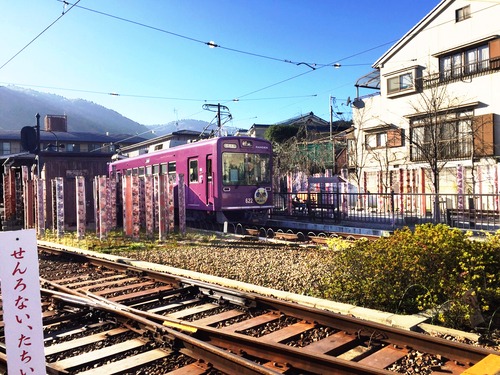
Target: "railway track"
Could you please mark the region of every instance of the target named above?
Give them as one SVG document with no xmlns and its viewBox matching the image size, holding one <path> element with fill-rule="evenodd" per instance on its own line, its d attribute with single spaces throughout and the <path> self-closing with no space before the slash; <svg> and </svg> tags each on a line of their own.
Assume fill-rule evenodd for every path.
<svg viewBox="0 0 500 375">
<path fill-rule="evenodd" d="M 158 373 L 191 374 L 389 374 L 395 371 L 404 372 L 412 358 L 425 358 L 430 365 L 427 373 L 442 371 L 448 374 L 458 374 L 495 352 L 493 351 L 386 326 L 249 293 L 243 293 L 214 285 L 128 266 L 125 259 L 120 263 L 65 253 L 59 249 L 40 248 L 40 269 L 42 290 L 47 372 L 59 374 L 106 374 L 121 373 L 154 374 Z"/>
<path fill-rule="evenodd" d="M 232 223 L 224 231 L 238 235 L 248 235 L 256 238 L 275 239 L 279 240 L 299 242 L 320 244 L 325 245 L 328 238 L 339 238 L 352 241 L 361 239 L 368 240 L 375 240 L 381 237 L 378 235 L 374 235 L 354 233 L 334 231 L 335 232 L 313 231 L 306 229 L 296 229 L 272 227 L 260 227 L 250 226 L 238 223 Z M 212 228 L 212 230 L 223 231 L 223 227 L 219 228 Z M 205 230 L 207 229 L 195 226 L 193 226 L 198 229 Z"/>
<path fill-rule="evenodd" d="M 257 237 L 271 238 L 288 241 L 310 242 L 325 245 L 329 238 L 339 238 L 352 241 L 361 239 L 373 241 L 380 238 L 380 236 L 353 233 L 339 232 L 330 232 L 332 233 L 306 231 L 276 228 L 262 228 L 258 229 L 254 228 L 245 228 L 242 233 Z"/>
</svg>

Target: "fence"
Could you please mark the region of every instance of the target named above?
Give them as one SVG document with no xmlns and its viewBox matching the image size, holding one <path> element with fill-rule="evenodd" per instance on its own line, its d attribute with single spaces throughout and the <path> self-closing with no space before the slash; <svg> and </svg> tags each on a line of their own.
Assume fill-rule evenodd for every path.
<svg viewBox="0 0 500 375">
<path fill-rule="evenodd" d="M 323 222 L 331 222 L 336 224 L 370 226 L 382 226 L 388 228 L 412 227 L 418 224 L 429 223 L 444 223 L 454 227 L 477 230 L 494 231 L 500 229 L 500 207 L 498 194 L 441 194 L 437 196 L 433 194 L 425 194 L 391 193 L 383 194 L 361 193 L 325 192 L 309 192 L 285 193 L 274 193 L 274 208 L 272 212 L 272 217 L 285 216 Z"/>
</svg>

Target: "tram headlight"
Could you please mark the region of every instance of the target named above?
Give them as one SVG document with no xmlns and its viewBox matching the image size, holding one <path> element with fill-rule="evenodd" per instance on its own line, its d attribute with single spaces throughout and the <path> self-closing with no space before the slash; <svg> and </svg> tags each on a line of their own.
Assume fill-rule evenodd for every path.
<svg viewBox="0 0 500 375">
<path fill-rule="evenodd" d="M 261 187 L 257 189 L 254 194 L 254 199 L 257 204 L 261 205 L 265 203 L 267 203 L 266 202 L 268 198 L 268 194 L 265 188 Z"/>
</svg>

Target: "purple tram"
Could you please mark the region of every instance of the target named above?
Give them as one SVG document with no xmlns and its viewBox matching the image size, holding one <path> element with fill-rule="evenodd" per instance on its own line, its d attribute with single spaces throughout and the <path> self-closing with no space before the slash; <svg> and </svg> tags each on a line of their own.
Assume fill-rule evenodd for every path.
<svg viewBox="0 0 500 375">
<path fill-rule="evenodd" d="M 186 220 L 197 221 L 207 220 L 222 223 L 226 221 L 231 222 L 263 224 L 267 221 L 269 210 L 273 208 L 272 185 L 272 149 L 270 141 L 249 137 L 228 136 L 203 140 L 112 162 L 109 167 L 110 176 L 160 174 L 176 175 L 176 185 L 180 174 L 184 174 L 186 193 Z M 177 196 L 175 196 L 175 205 L 177 205 Z"/>
</svg>

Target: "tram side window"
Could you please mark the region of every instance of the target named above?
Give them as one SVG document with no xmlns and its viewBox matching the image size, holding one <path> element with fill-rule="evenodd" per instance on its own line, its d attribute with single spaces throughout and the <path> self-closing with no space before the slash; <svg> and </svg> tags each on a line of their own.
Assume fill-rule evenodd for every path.
<svg viewBox="0 0 500 375">
<path fill-rule="evenodd" d="M 194 183 L 198 182 L 198 160 L 194 159 L 189 161 L 189 181 L 190 183 Z"/>
<path fill-rule="evenodd" d="M 158 165 L 153 165 L 152 172 L 154 175 L 158 175 L 160 171 L 160 166 Z"/>
<path fill-rule="evenodd" d="M 161 164 L 160 167 L 160 174 L 163 175 L 167 174 L 167 164 Z"/>
<path fill-rule="evenodd" d="M 176 173 L 176 162 L 169 162 L 168 165 L 168 175 L 171 177 L 175 177 Z"/>
<path fill-rule="evenodd" d="M 139 167 L 138 170 L 138 175 L 140 176 L 144 176 L 145 168 L 143 167 Z"/>
<path fill-rule="evenodd" d="M 212 180 L 212 159 L 208 158 L 207 157 L 206 169 L 207 181 L 211 182 Z"/>
</svg>

